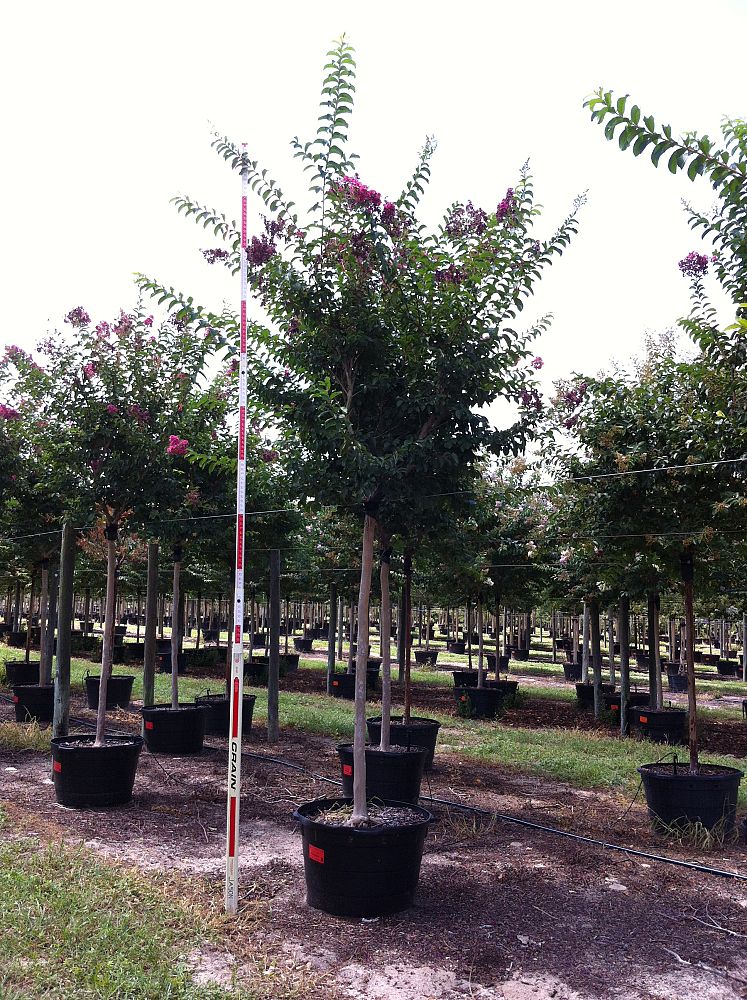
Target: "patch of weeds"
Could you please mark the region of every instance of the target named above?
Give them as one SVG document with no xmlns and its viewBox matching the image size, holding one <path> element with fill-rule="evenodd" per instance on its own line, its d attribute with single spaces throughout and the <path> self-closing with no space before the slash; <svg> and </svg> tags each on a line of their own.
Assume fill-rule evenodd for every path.
<svg viewBox="0 0 747 1000">
<path fill-rule="evenodd" d="M 676 820 L 669 825 L 658 819 L 653 822 L 654 830 L 683 847 L 692 848 L 706 852 L 722 849 L 725 845 L 734 844 L 738 838 L 737 830 L 725 815 L 715 826 L 709 829 L 699 821 Z"/>
<path fill-rule="evenodd" d="M 27 724 L 10 722 L 0 723 L 0 747 L 15 750 L 30 750 L 40 752 L 50 752 L 50 729 L 41 730 L 37 721 Z"/>
</svg>

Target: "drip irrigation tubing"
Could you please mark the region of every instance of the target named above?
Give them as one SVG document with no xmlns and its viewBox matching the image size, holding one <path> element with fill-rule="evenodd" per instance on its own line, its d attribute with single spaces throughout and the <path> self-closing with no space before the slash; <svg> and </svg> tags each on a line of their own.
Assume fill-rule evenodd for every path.
<svg viewBox="0 0 747 1000">
<path fill-rule="evenodd" d="M 705 874 L 747 882 L 747 874 L 717 868 L 710 866 L 626 847 L 616 844 L 499 812 L 470 805 L 453 800 L 421 795 L 422 801 L 512 824 L 528 829 L 557 836 L 604 849 L 618 852 L 649 861 L 667 864 Z M 242 750 L 242 756 L 303 773 L 316 780 L 341 787 L 342 782 L 314 772 L 304 766 L 280 757 Z M 95 728 L 94 722 L 78 717 L 70 717 L 70 722 L 90 728 Z M 214 753 L 224 752 L 224 748 L 204 743 L 204 749 Z M 0 700 L 12 703 L 12 699 L 0 693 Z M 112 735 L 132 735 L 112 730 L 106 730 Z"/>
</svg>

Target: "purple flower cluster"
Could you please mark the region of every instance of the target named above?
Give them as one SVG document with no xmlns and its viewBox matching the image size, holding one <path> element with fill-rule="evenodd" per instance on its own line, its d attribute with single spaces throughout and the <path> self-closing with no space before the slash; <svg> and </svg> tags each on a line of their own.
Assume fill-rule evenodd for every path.
<svg viewBox="0 0 747 1000">
<path fill-rule="evenodd" d="M 683 259 L 679 261 L 678 265 L 682 274 L 691 278 L 698 278 L 703 276 L 707 273 L 709 261 L 708 256 L 692 251 Z"/>
<path fill-rule="evenodd" d="M 172 456 L 184 457 L 186 454 L 189 444 L 189 440 L 179 438 L 178 435 L 170 435 L 169 439 L 169 443 L 166 449 L 166 453 Z"/>
<path fill-rule="evenodd" d="M 132 331 L 135 321 L 135 317 L 131 314 L 120 311 L 120 314 L 117 320 L 112 327 L 112 332 L 117 336 L 121 338 L 127 335 Z"/>
<path fill-rule="evenodd" d="M 526 388 L 521 391 L 520 396 L 521 403 L 525 408 L 534 410 L 540 412 L 543 407 L 542 398 L 539 392 L 533 388 Z"/>
<path fill-rule="evenodd" d="M 186 320 L 182 318 L 179 312 L 170 314 L 169 319 L 172 325 L 177 332 L 184 332 L 187 328 L 188 324 Z"/>
<path fill-rule="evenodd" d="M 451 284 L 458 285 L 462 283 L 466 276 L 464 270 L 451 263 L 448 267 L 436 270 L 434 276 L 435 281 L 440 284 Z"/>
<path fill-rule="evenodd" d="M 582 402 L 586 394 L 587 386 L 586 382 L 580 382 L 566 389 L 561 393 L 558 401 L 568 409 L 573 410 Z"/>
<path fill-rule="evenodd" d="M 384 225 L 388 225 L 392 223 L 396 216 L 396 205 L 390 201 L 385 201 L 381 213 L 381 220 Z"/>
<path fill-rule="evenodd" d="M 83 366 L 83 372 L 86 378 L 91 379 L 95 376 L 96 372 L 96 367 L 94 363 L 90 362 Z"/>
<path fill-rule="evenodd" d="M 14 362 L 14 363 L 31 360 L 31 355 L 16 345 L 8 345 L 5 349 L 3 360 Z"/>
<path fill-rule="evenodd" d="M 265 234 L 259 237 L 252 237 L 251 242 L 247 247 L 247 258 L 250 264 L 260 266 L 264 264 L 273 256 L 278 252 L 275 244 L 269 236 Z"/>
<path fill-rule="evenodd" d="M 109 323 L 105 321 L 100 321 L 95 328 L 95 332 L 99 339 L 105 340 L 110 336 L 111 332 L 111 328 Z"/>
<path fill-rule="evenodd" d="M 219 261 L 226 261 L 229 257 L 228 251 L 220 248 L 213 249 L 207 249 L 201 251 L 208 264 L 212 265 Z"/>
<path fill-rule="evenodd" d="M 65 321 L 74 327 L 80 328 L 89 325 L 91 320 L 89 315 L 81 305 L 71 310 L 65 317 Z"/>
<path fill-rule="evenodd" d="M 569 417 L 563 421 L 563 425 L 566 429 L 571 430 L 577 423 L 579 418 L 577 414 Z"/>
<path fill-rule="evenodd" d="M 453 210 L 447 218 L 445 227 L 447 235 L 452 239 L 475 235 L 482 235 L 486 230 L 488 223 L 488 217 L 485 211 L 479 208 L 475 208 L 470 199 L 465 206 L 459 206 Z"/>
<path fill-rule="evenodd" d="M 119 408 L 114 404 L 110 403 L 106 405 L 106 410 L 109 415 L 115 415 L 119 412 Z"/>
<path fill-rule="evenodd" d="M 293 317 L 290 321 L 288 327 L 288 332 L 290 336 L 295 336 L 300 330 L 300 322 L 297 317 Z"/>
<path fill-rule="evenodd" d="M 135 403 L 128 408 L 130 415 L 134 417 L 140 425 L 150 422 L 150 413 Z"/>
<path fill-rule="evenodd" d="M 274 462 L 279 458 L 279 454 L 275 449 L 264 448 L 261 452 L 261 458 L 263 462 L 270 463 Z"/>
<path fill-rule="evenodd" d="M 531 364 L 534 369 L 539 370 L 543 369 L 544 363 L 541 357 L 537 356 L 532 360 Z"/>
<path fill-rule="evenodd" d="M 7 420 L 16 420 L 20 419 L 20 415 L 19 411 L 12 407 L 10 407 L 4 404 L 0 404 L 0 419 Z"/>
<path fill-rule="evenodd" d="M 516 200 L 513 188 L 508 188 L 505 196 L 498 205 L 496 211 L 496 218 L 499 223 L 508 219 L 514 214 L 516 207 Z"/>
<path fill-rule="evenodd" d="M 344 176 L 342 181 L 332 186 L 333 192 L 343 197 L 351 205 L 362 208 L 370 212 L 378 210 L 381 205 L 381 195 L 373 189 L 366 186 L 356 176 Z"/>
</svg>

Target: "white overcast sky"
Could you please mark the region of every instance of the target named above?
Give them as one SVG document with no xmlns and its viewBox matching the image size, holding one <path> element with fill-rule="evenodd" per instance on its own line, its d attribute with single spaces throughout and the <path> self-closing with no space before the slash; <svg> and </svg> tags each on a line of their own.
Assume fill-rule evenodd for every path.
<svg viewBox="0 0 747 1000">
<path fill-rule="evenodd" d="M 554 312 L 554 325 L 538 345 L 548 382 L 574 370 L 595 371 L 638 350 L 645 329 L 662 330 L 688 311 L 688 289 L 676 262 L 701 241 L 690 233 L 679 202 L 684 195 L 707 207 L 712 195 L 705 181 L 692 184 L 618 150 L 590 120 L 582 101 L 598 84 L 632 96 L 642 109 L 674 127 L 717 133 L 722 116 L 744 117 L 747 112 L 744 48 L 747 31 L 745 0 L 634 0 L 624 3 L 403 0 L 372 3 L 286 0 L 271 2 L 132 0 L 127 3 L 18 0 L 1 5 L 0 80 L 3 107 L 2 322 L 0 341 L 30 347 L 79 303 L 98 319 L 134 302 L 133 272 L 144 271 L 214 307 L 237 300 L 238 289 L 226 273 L 204 264 L 198 249 L 216 242 L 178 215 L 168 199 L 183 192 L 238 218 L 239 181 L 210 148 L 211 126 L 248 146 L 300 205 L 308 203 L 288 140 L 313 137 L 324 56 L 343 31 L 357 48 L 358 88 L 352 134 L 362 180 L 389 196 L 398 194 L 426 134 L 438 138 L 431 187 L 423 208 L 428 221 L 436 221 L 449 203 L 460 198 L 493 209 L 529 157 L 548 232 L 566 214 L 576 193 L 589 189 L 578 238 L 541 285 L 532 311 Z"/>
</svg>

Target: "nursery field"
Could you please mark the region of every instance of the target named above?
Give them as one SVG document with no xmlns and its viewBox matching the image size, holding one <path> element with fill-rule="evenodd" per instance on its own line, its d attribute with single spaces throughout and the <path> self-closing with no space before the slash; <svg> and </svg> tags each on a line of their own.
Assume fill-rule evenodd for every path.
<svg viewBox="0 0 747 1000">
<path fill-rule="evenodd" d="M 246 688 L 257 696 L 251 737 L 245 741 L 240 839 L 242 858 L 239 920 L 228 920 L 222 912 L 227 741 L 210 736 L 200 756 L 175 758 L 142 753 L 132 805 L 114 809 L 70 810 L 55 804 L 46 730 L 14 723 L 12 704 L 0 702 L 0 799 L 3 803 L 2 916 L 6 932 L 0 946 L 3 998 L 184 997 L 296 997 L 458 998 L 742 997 L 747 986 L 747 966 L 738 943 L 747 935 L 747 857 L 740 843 L 716 844 L 706 852 L 652 833 L 634 769 L 664 749 L 626 739 L 576 706 L 573 686 L 532 673 L 538 663 L 511 663 L 521 694 L 496 723 L 458 717 L 449 672 L 416 671 L 414 685 L 417 710 L 441 722 L 437 755 L 420 792 L 436 817 L 426 841 L 415 907 L 396 915 L 368 920 L 332 918 L 302 905 L 304 883 L 301 841 L 291 814 L 298 803 L 334 794 L 341 769 L 334 745 L 353 734 L 353 704 L 324 694 L 324 663 L 312 654 L 281 681 L 279 744 L 266 741 L 266 689 Z M 705 680 L 700 694 L 703 759 L 739 764 L 747 752 L 747 741 L 737 693 Z M 83 699 L 82 679 L 90 663 L 72 661 L 72 731 L 96 720 Z M 110 731 L 140 731 L 138 677 L 130 710 L 111 712 Z M 737 874 L 743 881 L 603 847 L 600 842 Z M 220 678 L 184 676 L 179 683 L 184 700 L 220 687 Z M 158 676 L 156 698 L 166 696 L 170 677 Z"/>
</svg>

